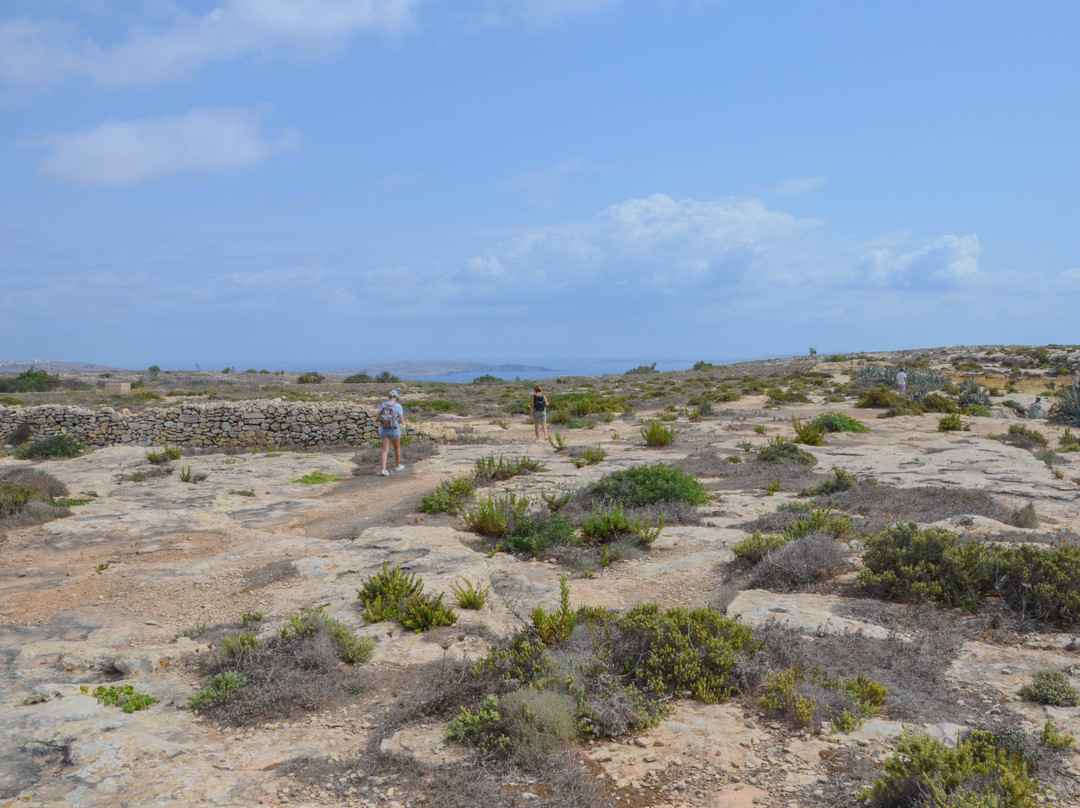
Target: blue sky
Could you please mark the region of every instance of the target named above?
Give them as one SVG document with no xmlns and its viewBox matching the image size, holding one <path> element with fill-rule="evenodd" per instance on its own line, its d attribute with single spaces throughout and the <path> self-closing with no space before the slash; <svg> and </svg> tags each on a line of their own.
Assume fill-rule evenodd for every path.
<svg viewBox="0 0 1080 808">
<path fill-rule="evenodd" d="M 1080 47 L 1080 4 L 1044 3 L 699 0 L 3 0 L 0 26 L 0 357 L 89 361 L 128 367 L 329 367 L 408 359 L 523 361 L 593 357 L 692 360 L 960 344 L 1077 342 L 1080 289 Z"/>
</svg>

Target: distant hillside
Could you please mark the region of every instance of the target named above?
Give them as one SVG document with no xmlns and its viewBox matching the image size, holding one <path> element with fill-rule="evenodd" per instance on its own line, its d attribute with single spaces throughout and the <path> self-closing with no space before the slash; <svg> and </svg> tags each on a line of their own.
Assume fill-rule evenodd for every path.
<svg viewBox="0 0 1080 808">
<path fill-rule="evenodd" d="M 406 378 L 413 375 L 422 375 L 427 376 L 457 373 L 501 373 L 544 372 L 552 369 L 540 366 L 510 363 L 497 364 L 470 362 L 412 360 L 393 363 L 374 363 L 336 370 L 334 374 L 348 375 L 364 372 L 371 374 L 387 371 Z"/>
<path fill-rule="evenodd" d="M 81 362 L 67 362 L 39 359 L 30 360 L 0 360 L 0 374 L 17 374 L 32 369 L 42 370 L 51 373 L 65 372 L 98 371 L 111 370 L 115 369 L 104 365 Z"/>
</svg>

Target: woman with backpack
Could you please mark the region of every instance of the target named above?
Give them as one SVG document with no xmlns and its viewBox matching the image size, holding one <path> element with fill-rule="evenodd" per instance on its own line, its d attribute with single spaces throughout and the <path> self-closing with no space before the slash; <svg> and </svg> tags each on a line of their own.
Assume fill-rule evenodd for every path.
<svg viewBox="0 0 1080 808">
<path fill-rule="evenodd" d="M 391 476 L 386 466 L 391 441 L 394 445 L 396 465 L 395 471 L 402 472 L 405 468 L 402 462 L 402 458 L 400 441 L 401 437 L 401 430 L 400 426 L 404 416 L 403 409 L 399 401 L 399 394 L 396 389 L 389 392 L 387 401 L 382 402 L 377 410 L 376 419 L 379 425 L 379 436 L 382 444 L 381 465 L 380 476 Z"/>
<path fill-rule="evenodd" d="M 530 413 L 534 426 L 536 439 L 539 439 L 542 425 L 544 438 L 548 440 L 547 421 L 547 412 L 548 402 L 545 395 L 543 394 L 541 385 L 536 385 L 530 401 Z"/>
</svg>

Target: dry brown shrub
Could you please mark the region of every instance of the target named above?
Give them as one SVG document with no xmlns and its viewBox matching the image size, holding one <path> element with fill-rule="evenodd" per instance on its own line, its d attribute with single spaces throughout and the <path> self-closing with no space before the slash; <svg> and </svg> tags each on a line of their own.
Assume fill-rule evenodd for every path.
<svg viewBox="0 0 1080 808">
<path fill-rule="evenodd" d="M 815 583 L 826 580 L 843 571 L 849 564 L 847 547 L 827 534 L 812 532 L 766 555 L 754 568 L 750 578 L 750 586 L 777 592 L 789 592 L 808 587 Z"/>
<path fill-rule="evenodd" d="M 18 466 L 0 470 L 0 479 L 9 482 L 32 489 L 48 497 L 66 497 L 69 493 L 68 486 L 52 475 L 38 468 L 23 466 Z"/>
<path fill-rule="evenodd" d="M 970 489 L 921 486 L 907 488 L 883 483 L 874 484 L 860 480 L 846 491 L 815 497 L 811 501 L 821 506 L 827 506 L 854 513 L 872 516 L 883 516 L 893 520 L 929 523 L 961 515 L 979 515 L 1005 523 L 1015 512 L 1000 504 L 984 491 Z"/>
<path fill-rule="evenodd" d="M 704 449 L 693 453 L 683 460 L 672 464 L 689 474 L 700 477 L 720 478 L 706 481 L 707 487 L 725 490 L 738 490 L 765 489 L 776 480 L 780 479 L 780 492 L 798 492 L 818 484 L 829 476 L 813 472 L 804 467 L 787 464 L 769 464 L 756 461 L 752 456 L 745 456 L 742 463 L 732 463 L 724 459 L 730 452 L 721 457 L 714 449 Z"/>
</svg>

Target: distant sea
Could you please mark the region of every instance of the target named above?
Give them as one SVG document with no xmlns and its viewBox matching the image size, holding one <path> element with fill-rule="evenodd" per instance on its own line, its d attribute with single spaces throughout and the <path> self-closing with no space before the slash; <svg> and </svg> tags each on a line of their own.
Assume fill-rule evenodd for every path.
<svg viewBox="0 0 1080 808">
<path fill-rule="evenodd" d="M 587 376 L 620 375 L 633 368 L 643 365 L 651 365 L 652 362 L 625 360 L 565 360 L 563 361 L 530 361 L 526 364 L 546 368 L 542 370 L 518 371 L 490 371 L 486 374 L 507 380 L 524 379 L 543 379 L 564 376 Z M 442 374 L 407 374 L 408 379 L 454 383 L 471 383 L 475 378 L 485 375 L 485 372 L 468 371 Z M 656 371 L 666 371 L 689 370 L 695 362 L 681 360 L 656 360 Z M 742 361 L 744 360 L 722 360 L 722 363 Z"/>
</svg>

